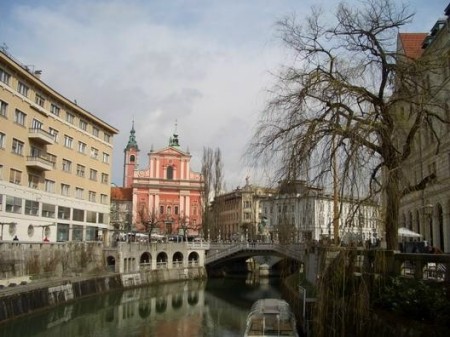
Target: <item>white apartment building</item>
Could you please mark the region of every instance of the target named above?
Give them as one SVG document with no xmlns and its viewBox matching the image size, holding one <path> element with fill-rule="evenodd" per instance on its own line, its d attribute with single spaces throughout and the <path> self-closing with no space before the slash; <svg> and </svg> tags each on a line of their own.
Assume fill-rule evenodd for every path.
<svg viewBox="0 0 450 337">
<path fill-rule="evenodd" d="M 334 213 L 334 201 L 333 196 L 325 193 L 322 189 L 308 185 L 305 181 L 297 181 L 280 188 L 279 193 L 261 201 L 262 214 L 264 231 L 271 240 L 277 240 L 281 242 L 301 242 L 315 240 L 329 239 L 334 240 L 334 229 L 333 225 Z M 338 203 L 339 213 L 339 238 L 344 243 L 353 242 L 357 243 L 369 240 L 373 242 L 384 237 L 380 228 L 379 207 L 374 203 L 366 202 L 362 203 L 356 200 L 346 199 L 339 199 Z"/>
<path fill-rule="evenodd" d="M 110 200 L 110 180 L 112 168 L 113 137 L 118 130 L 66 98 L 39 79 L 40 73 L 20 64 L 0 49 L 0 240 L 11 240 L 16 236 L 21 241 L 41 241 L 45 239 L 51 241 L 83 241 L 98 240 L 104 237 L 109 226 Z"/>
</svg>

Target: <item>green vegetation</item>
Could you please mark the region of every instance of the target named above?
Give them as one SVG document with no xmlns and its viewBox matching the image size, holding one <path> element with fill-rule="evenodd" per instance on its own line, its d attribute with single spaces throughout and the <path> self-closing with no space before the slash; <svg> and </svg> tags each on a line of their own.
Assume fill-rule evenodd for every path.
<svg viewBox="0 0 450 337">
<path fill-rule="evenodd" d="M 379 293 L 373 301 L 374 307 L 393 312 L 394 313 L 414 320 L 444 323 L 450 327 L 450 295 L 449 288 L 443 286 L 442 283 L 430 283 L 402 277 L 387 278 L 385 285 L 379 289 Z"/>
</svg>

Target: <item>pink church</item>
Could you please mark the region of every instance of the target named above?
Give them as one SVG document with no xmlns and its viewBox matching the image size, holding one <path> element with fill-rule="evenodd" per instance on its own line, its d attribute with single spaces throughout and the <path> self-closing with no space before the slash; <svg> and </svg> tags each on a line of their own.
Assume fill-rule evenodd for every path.
<svg viewBox="0 0 450 337">
<path fill-rule="evenodd" d="M 180 149 L 178 136 L 175 132 L 169 140 L 169 145 L 157 151 L 150 150 L 148 154 L 148 162 L 144 168 L 138 167 L 139 151 L 135 136 L 134 123 L 130 132 L 128 143 L 124 151 L 124 188 L 132 188 L 133 222 L 135 230 L 148 233 L 165 235 L 176 234 L 187 236 L 200 234 L 202 222 L 202 183 L 201 174 L 191 170 L 190 166 L 191 156 L 189 152 Z"/>
</svg>

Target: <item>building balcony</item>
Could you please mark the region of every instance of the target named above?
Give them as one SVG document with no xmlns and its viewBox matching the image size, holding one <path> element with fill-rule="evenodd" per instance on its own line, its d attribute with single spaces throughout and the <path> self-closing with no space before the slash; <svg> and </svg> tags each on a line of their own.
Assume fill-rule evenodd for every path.
<svg viewBox="0 0 450 337">
<path fill-rule="evenodd" d="M 28 137 L 29 139 L 44 145 L 51 145 L 55 143 L 55 139 L 53 135 L 46 131 L 40 128 L 29 128 Z"/>
<path fill-rule="evenodd" d="M 27 160 L 26 165 L 27 167 L 37 169 L 37 170 L 48 171 L 54 169 L 55 164 L 47 158 L 43 156 L 27 156 Z"/>
</svg>

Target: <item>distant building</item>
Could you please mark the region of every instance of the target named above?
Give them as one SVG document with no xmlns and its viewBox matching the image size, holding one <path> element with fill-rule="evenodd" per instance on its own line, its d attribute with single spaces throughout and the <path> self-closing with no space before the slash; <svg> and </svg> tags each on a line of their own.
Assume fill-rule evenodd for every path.
<svg viewBox="0 0 450 337">
<path fill-rule="evenodd" d="M 111 229 L 114 234 L 118 234 L 127 233 L 131 231 L 132 227 L 132 219 L 133 209 L 132 205 L 133 197 L 133 188 L 129 188 L 111 187 L 111 213 L 110 217 Z M 116 237 L 119 235 L 115 235 Z"/>
<path fill-rule="evenodd" d="M 21 241 L 41 241 L 46 237 L 51 241 L 86 241 L 104 239 L 109 226 L 111 173 L 112 169 L 113 137 L 118 130 L 66 98 L 40 80 L 40 71 L 35 71 L 30 67 L 21 65 L 0 49 L 0 234 L 0 240 L 11 240 L 16 234 Z"/>
<path fill-rule="evenodd" d="M 148 154 L 148 162 L 144 168 L 139 168 L 139 150 L 135 135 L 134 124 L 130 132 L 128 143 L 124 151 L 124 188 L 132 188 L 133 194 L 133 214 L 132 218 L 133 230 L 163 234 L 197 235 L 201 231 L 202 219 L 202 183 L 201 174 L 192 171 L 190 166 L 191 158 L 190 152 L 181 150 L 177 133 L 172 135 L 167 146 L 155 152 L 152 148 Z"/>
<path fill-rule="evenodd" d="M 333 224 L 334 214 L 333 210 L 334 201 L 333 196 L 325 193 L 322 189 L 308 185 L 305 181 L 297 181 L 289 183 L 281 183 L 277 193 L 262 201 L 262 216 L 266 230 L 271 240 L 283 242 L 300 242 L 325 239 L 334 240 Z M 341 199 L 338 201 L 339 213 L 339 239 L 345 243 L 371 241 L 381 239 L 382 233 L 378 227 L 379 217 L 379 211 L 376 203 L 363 202 L 359 200 Z"/>
<path fill-rule="evenodd" d="M 415 107 L 411 104 L 406 103 L 398 106 L 400 113 L 407 117 L 409 111 L 414 108 L 425 109 L 448 122 L 441 123 L 433 122 L 432 126 L 425 119 L 421 124 L 413 143 L 412 152 L 402 169 L 408 185 L 416 185 L 430 177 L 430 181 L 424 189 L 411 190 L 402 197 L 400 208 L 400 221 L 399 226 L 403 226 L 421 234 L 423 239 L 445 252 L 450 252 L 450 127 L 448 123 L 450 116 L 450 48 L 448 41 L 450 41 L 450 4 L 445 10 L 445 17 L 437 20 L 429 33 L 400 33 L 398 39 L 398 51 L 405 56 L 401 61 L 406 63 L 410 60 L 432 60 L 436 67 L 417 79 L 417 98 L 421 100 Z M 412 118 L 404 117 L 403 121 L 413 122 Z M 402 135 L 400 126 L 398 134 Z"/>
<path fill-rule="evenodd" d="M 208 235 L 213 240 L 224 241 L 234 241 L 259 240 L 266 237 L 261 216 L 261 202 L 273 193 L 273 190 L 268 188 L 250 185 L 248 177 L 245 186 L 241 188 L 239 187 L 231 192 L 222 194 L 214 198 L 211 209 L 212 217 Z"/>
</svg>

